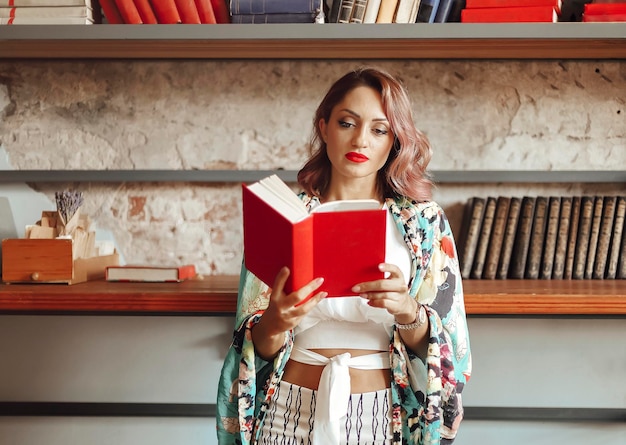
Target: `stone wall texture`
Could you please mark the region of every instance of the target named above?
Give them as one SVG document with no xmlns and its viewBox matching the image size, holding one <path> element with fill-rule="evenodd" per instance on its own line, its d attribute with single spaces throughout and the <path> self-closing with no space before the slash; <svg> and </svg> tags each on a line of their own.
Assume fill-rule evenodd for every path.
<svg viewBox="0 0 626 445">
<path fill-rule="evenodd" d="M 314 110 L 331 83 L 349 69 L 362 65 L 376 65 L 400 76 L 411 93 L 417 126 L 428 135 L 434 150 L 432 170 L 624 170 L 626 166 L 626 61 L 377 61 L 373 62 L 305 61 L 56 61 L 0 61 L 0 151 L 4 151 L 13 170 L 38 169 L 138 170 L 145 169 L 196 170 L 227 169 L 239 170 L 298 169 L 306 158 Z M 102 229 L 110 230 L 128 263 L 151 263 L 194 262 L 204 274 L 235 274 L 239 272 L 242 246 L 241 239 L 240 186 L 235 183 L 127 183 L 29 184 L 34 191 L 53 198 L 55 190 L 73 188 L 84 191 L 84 209 Z M 454 227 L 458 227 L 461 205 L 472 195 L 577 194 L 625 194 L 625 184 L 438 184 L 434 196 L 446 209 Z"/>
</svg>

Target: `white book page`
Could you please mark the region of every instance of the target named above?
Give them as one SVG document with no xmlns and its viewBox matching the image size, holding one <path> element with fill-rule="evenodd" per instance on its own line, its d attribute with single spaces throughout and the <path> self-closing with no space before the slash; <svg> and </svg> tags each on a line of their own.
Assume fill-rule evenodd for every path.
<svg viewBox="0 0 626 445">
<path fill-rule="evenodd" d="M 340 211 L 371 210 L 382 209 L 382 205 L 377 200 L 371 199 L 363 199 L 361 200 L 340 200 L 324 203 L 314 208 L 311 212 L 312 213 L 333 212 Z"/>
<path fill-rule="evenodd" d="M 278 176 L 272 175 L 257 182 L 247 187 L 258 196 L 274 208 L 286 218 L 291 221 L 295 222 L 305 218 L 308 214 L 306 207 L 302 201 L 298 197 Z"/>
</svg>

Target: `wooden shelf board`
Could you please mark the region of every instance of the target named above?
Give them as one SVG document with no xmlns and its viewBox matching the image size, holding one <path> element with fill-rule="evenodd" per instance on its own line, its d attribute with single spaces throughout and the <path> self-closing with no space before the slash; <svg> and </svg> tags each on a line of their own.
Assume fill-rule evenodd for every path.
<svg viewBox="0 0 626 445">
<path fill-rule="evenodd" d="M 24 25 L 0 28 L 0 58 L 32 58 L 55 59 L 73 58 L 92 59 L 160 59 L 425 59 L 626 59 L 626 34 L 619 24 L 560 23 L 552 24 L 451 24 L 397 25 L 285 24 L 277 25 L 110 25 L 75 26 Z"/>
<path fill-rule="evenodd" d="M 110 283 L 103 281 L 94 281 L 73 285 L 27 284 L 0 284 L 0 313 L 52 312 L 139 313 L 169 313 L 195 313 L 202 315 L 234 314 L 236 307 L 238 280 L 236 276 L 210 276 L 200 280 L 194 280 L 181 283 Z M 470 315 L 556 315 L 626 315 L 626 280 L 492 280 L 465 280 L 464 285 L 466 309 Z"/>
</svg>

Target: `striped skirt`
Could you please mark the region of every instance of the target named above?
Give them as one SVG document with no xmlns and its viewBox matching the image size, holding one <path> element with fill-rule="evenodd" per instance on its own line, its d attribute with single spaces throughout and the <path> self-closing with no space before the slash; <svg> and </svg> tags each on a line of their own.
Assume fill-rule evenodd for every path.
<svg viewBox="0 0 626 445">
<path fill-rule="evenodd" d="M 310 445 L 315 432 L 314 420 L 316 391 L 286 382 L 281 382 L 272 398 L 263 424 L 258 443 L 262 445 Z M 391 393 L 390 388 L 361 394 L 351 394 L 346 413 L 341 422 L 341 444 L 326 444 L 331 445 L 386 445 L 391 444 Z"/>
</svg>

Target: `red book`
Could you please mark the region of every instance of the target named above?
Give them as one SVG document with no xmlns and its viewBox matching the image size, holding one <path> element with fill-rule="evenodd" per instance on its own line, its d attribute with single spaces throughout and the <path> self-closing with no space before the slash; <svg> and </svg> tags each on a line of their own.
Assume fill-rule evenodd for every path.
<svg viewBox="0 0 626 445">
<path fill-rule="evenodd" d="M 107 281 L 138 282 L 178 282 L 193 278 L 197 275 L 195 265 L 191 264 L 177 266 L 164 266 L 132 265 L 108 266 L 105 271 L 105 277 Z"/>
<path fill-rule="evenodd" d="M 115 3 L 125 24 L 141 24 L 143 23 L 136 7 L 133 0 L 115 0 Z"/>
<path fill-rule="evenodd" d="M 182 22 L 184 24 L 200 24 L 200 18 L 195 4 L 195 0 L 175 0 L 175 3 Z"/>
<path fill-rule="evenodd" d="M 469 9 L 478 8 L 491 8 L 514 7 L 548 6 L 556 7 L 559 12 L 562 5 L 562 0 L 466 0 L 465 8 Z"/>
<path fill-rule="evenodd" d="M 133 0 L 134 3 L 137 9 L 141 19 L 144 24 L 157 24 L 157 20 L 151 5 L 148 0 Z"/>
<path fill-rule="evenodd" d="M 159 24 L 174 24 L 181 23 L 181 19 L 177 9 L 176 4 L 174 0 L 150 0 L 154 12 L 156 17 Z"/>
<path fill-rule="evenodd" d="M 582 18 L 582 22 L 622 22 L 626 21 L 626 11 L 625 13 L 607 14 L 583 14 Z"/>
<path fill-rule="evenodd" d="M 320 289 L 327 292 L 330 297 L 357 295 L 350 289 L 357 283 L 384 278 L 377 266 L 385 260 L 386 212 L 376 200 L 336 201 L 322 204 L 309 214 L 305 206 L 290 188 L 276 176 L 273 175 L 249 186 L 242 185 L 243 209 L 244 257 L 246 268 L 268 285 L 273 286 L 274 279 L 281 268 L 287 266 L 291 272 L 284 290 L 289 293 L 322 276 L 325 280 Z"/>
<path fill-rule="evenodd" d="M 213 11 L 215 15 L 217 24 L 231 23 L 231 22 L 228 4 L 227 4 L 226 0 L 210 0 L 212 5 Z"/>
<path fill-rule="evenodd" d="M 590 3 L 584 5 L 583 14 L 588 15 L 595 14 L 593 15 L 602 14 L 626 14 L 626 2 L 621 3 Z"/>
<path fill-rule="evenodd" d="M 195 0 L 195 4 L 200 18 L 200 22 L 204 24 L 213 24 L 217 23 L 213 8 L 210 0 Z"/>
<path fill-rule="evenodd" d="M 100 5 L 104 15 L 106 17 L 108 24 L 123 24 L 124 21 L 116 4 L 114 0 L 100 0 Z"/>
<path fill-rule="evenodd" d="M 558 22 L 558 14 L 554 6 L 538 6 L 536 7 L 522 7 L 500 8 L 489 8 L 463 9 L 461 12 L 461 23 L 496 23 L 519 22 Z"/>
</svg>

